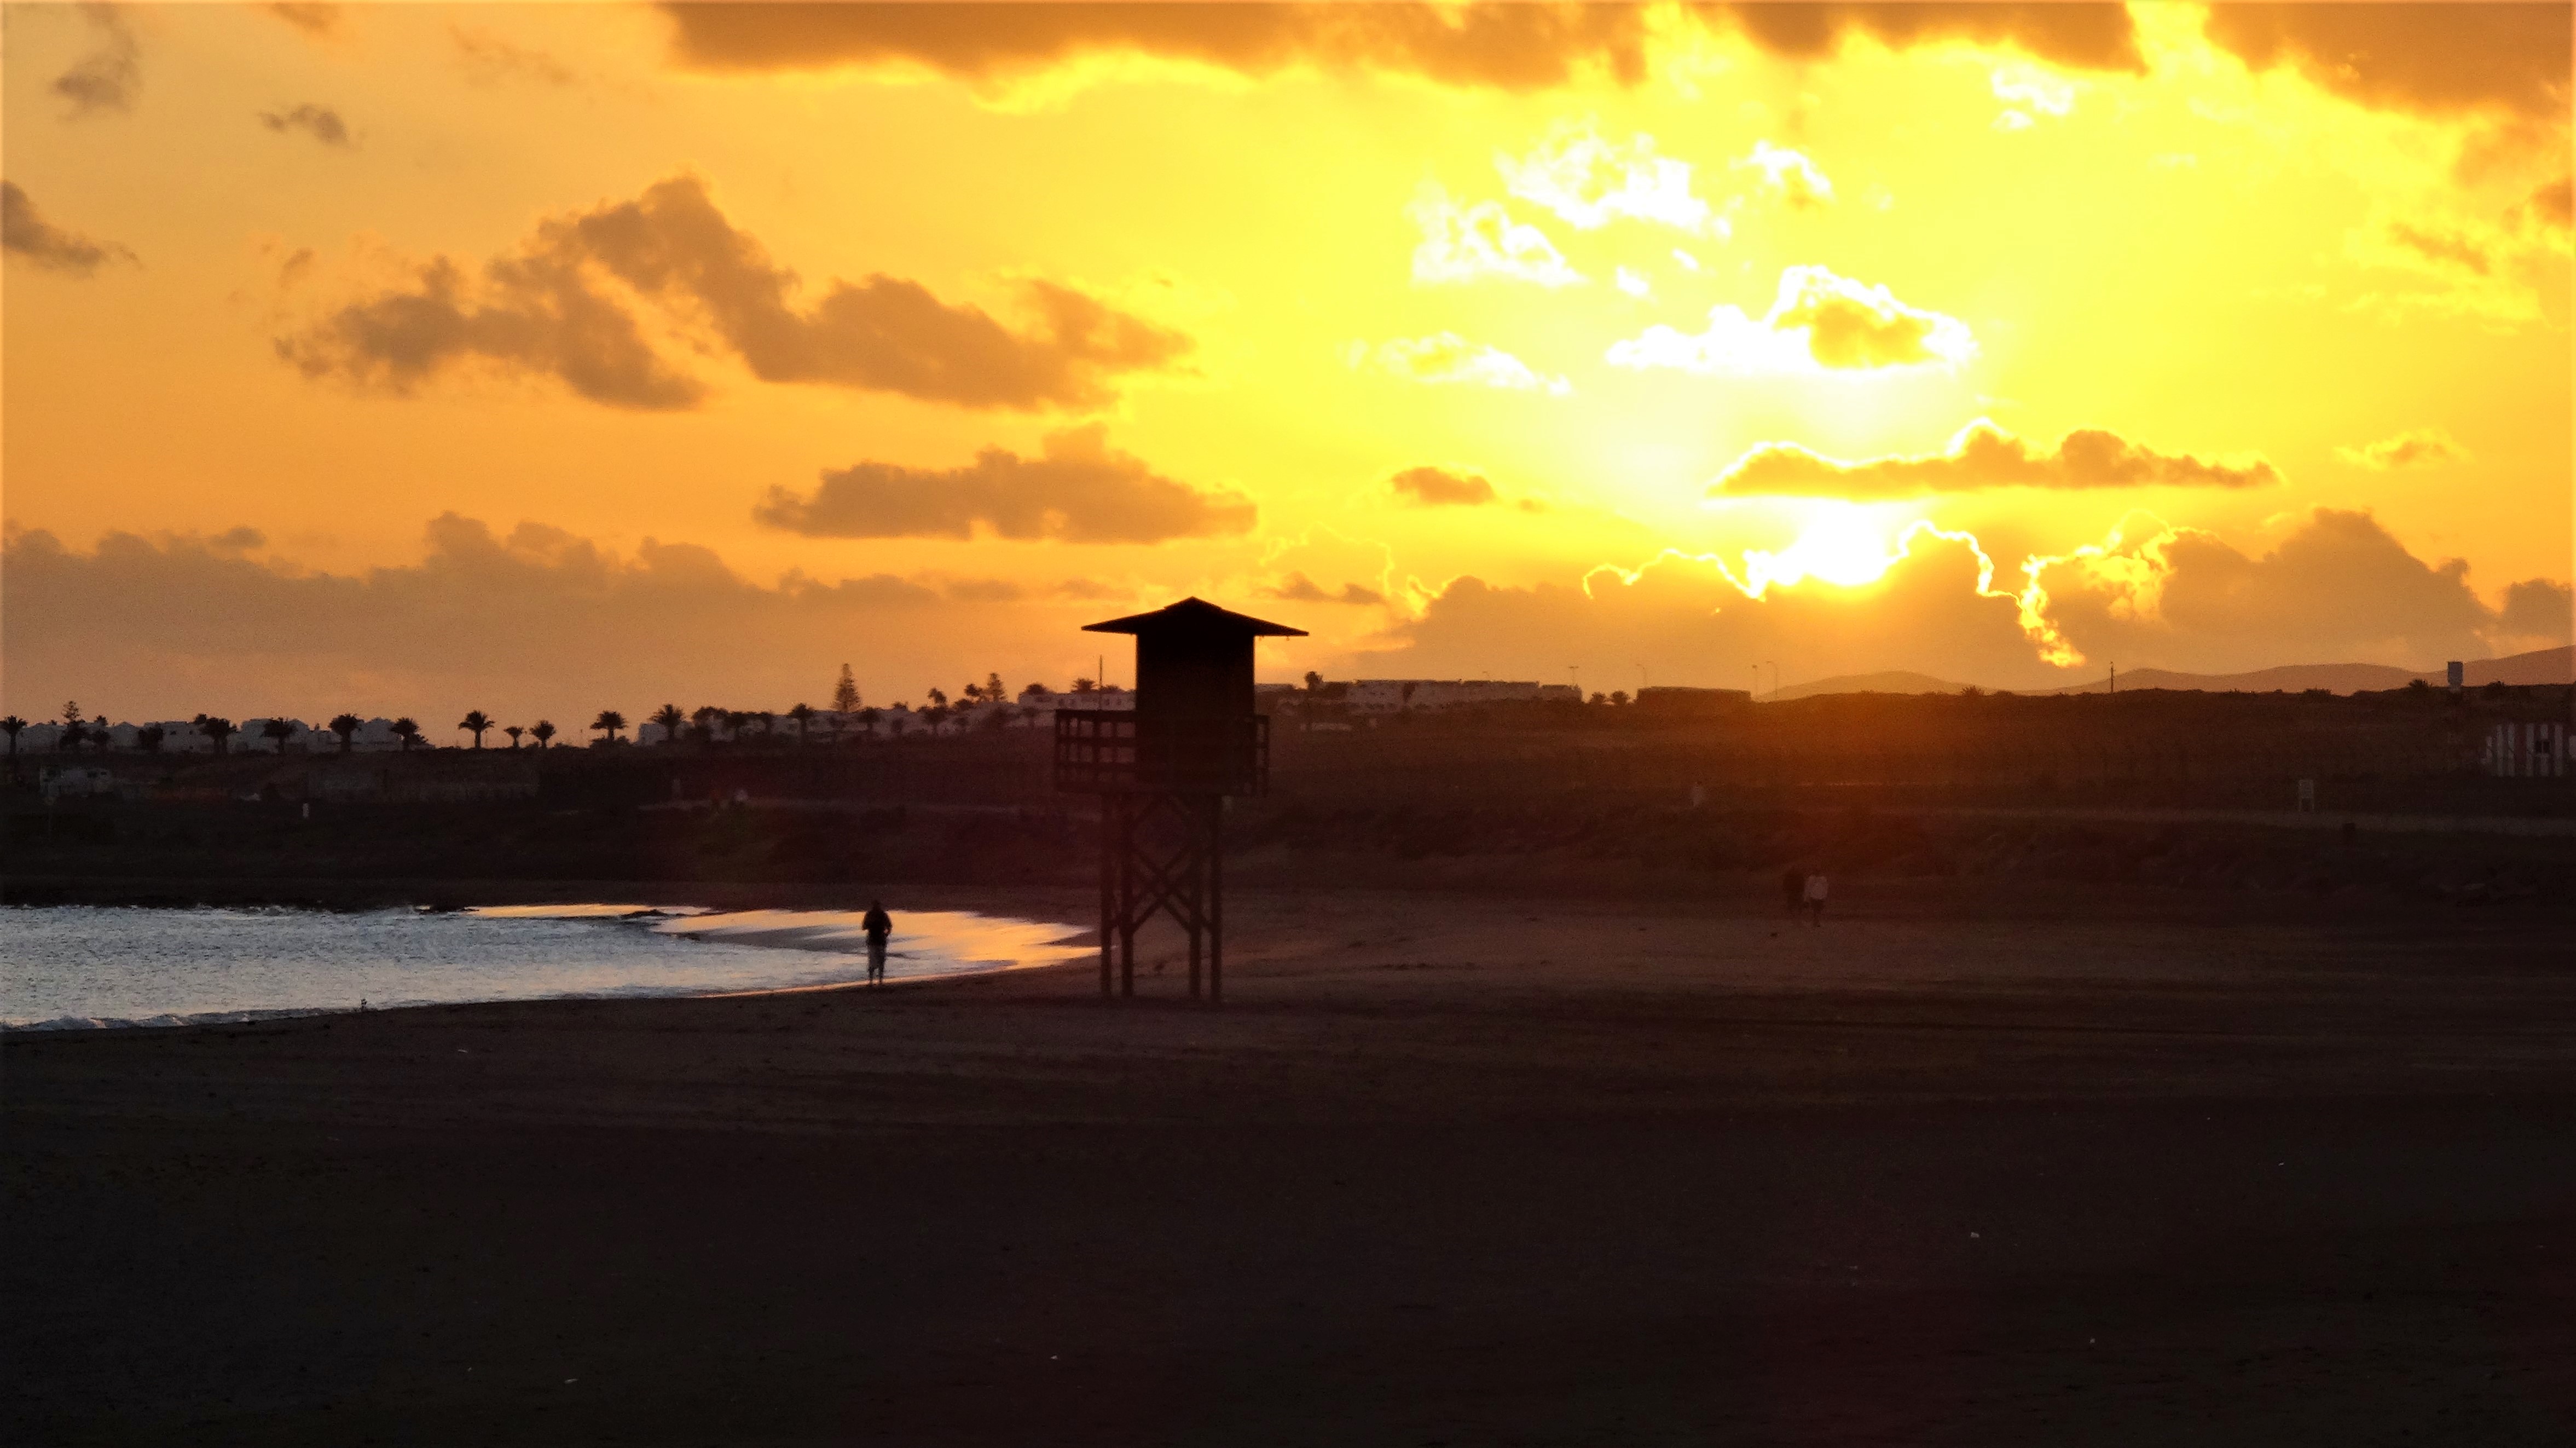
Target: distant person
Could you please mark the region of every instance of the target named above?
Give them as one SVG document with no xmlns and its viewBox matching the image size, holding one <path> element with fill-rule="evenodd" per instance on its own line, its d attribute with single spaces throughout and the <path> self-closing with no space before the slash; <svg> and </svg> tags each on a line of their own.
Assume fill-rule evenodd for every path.
<svg viewBox="0 0 2576 1448">
<path fill-rule="evenodd" d="M 1804 910 L 1805 892 L 1808 876 L 1804 869 L 1793 866 L 1783 873 L 1782 882 L 1783 896 L 1786 913 L 1792 918 L 1798 918 Z"/>
<path fill-rule="evenodd" d="M 867 945 L 867 980 L 871 985 L 881 983 L 885 977 L 888 944 L 892 928 L 891 918 L 880 901 L 872 900 L 871 906 L 863 918 L 862 925 Z"/>
<path fill-rule="evenodd" d="M 1822 871 L 1806 875 L 1802 892 L 1804 905 L 1811 925 L 1820 926 L 1828 898 L 1828 878 Z"/>
</svg>

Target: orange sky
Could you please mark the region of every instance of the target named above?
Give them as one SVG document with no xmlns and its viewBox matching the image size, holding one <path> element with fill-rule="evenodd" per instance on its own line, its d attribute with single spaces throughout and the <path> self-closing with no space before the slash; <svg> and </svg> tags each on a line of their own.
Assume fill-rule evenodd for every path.
<svg viewBox="0 0 2576 1448">
<path fill-rule="evenodd" d="M 2568 9 L 2561 7 L 1674 8 L 19 6 L 5 8 L 5 570 L 0 572 L 0 705 L 40 717 L 69 695 L 113 714 L 554 711 L 815 700 L 846 659 L 875 703 L 994 671 L 1061 684 L 1094 665 L 1084 621 L 1194 593 L 1312 630 L 1264 655 L 1263 671 L 1741 685 L 1768 659 L 1787 681 L 1890 667 L 2019 688 L 2094 678 L 2107 663 L 2212 670 L 2356 659 L 2419 666 L 2567 642 L 2570 514 Z"/>
</svg>

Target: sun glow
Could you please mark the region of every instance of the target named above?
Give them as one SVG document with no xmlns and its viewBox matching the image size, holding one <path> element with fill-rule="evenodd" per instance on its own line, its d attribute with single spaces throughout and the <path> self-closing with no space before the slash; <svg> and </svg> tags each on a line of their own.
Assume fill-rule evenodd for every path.
<svg viewBox="0 0 2576 1448">
<path fill-rule="evenodd" d="M 1772 584 L 1797 585 L 1811 579 L 1843 587 L 1860 587 L 1877 581 L 1905 554 L 1901 539 L 1895 538 L 1877 510 L 1849 503 L 1822 503 L 1803 510 L 1808 514 L 1796 539 L 1779 551 L 1745 550 L 1743 587 L 1750 596 L 1759 598 Z"/>
</svg>

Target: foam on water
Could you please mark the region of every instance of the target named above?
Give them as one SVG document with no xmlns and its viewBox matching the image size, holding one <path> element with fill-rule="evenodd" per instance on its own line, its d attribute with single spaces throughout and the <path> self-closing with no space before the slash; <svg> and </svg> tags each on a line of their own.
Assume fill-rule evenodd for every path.
<svg viewBox="0 0 2576 1448">
<path fill-rule="evenodd" d="M 359 1009 L 522 999 L 708 995 L 824 987 L 855 982 L 864 976 L 864 938 L 857 911 L 715 911 L 703 907 L 600 904 L 331 912 L 277 908 L 11 907 L 0 910 L 0 1030 L 26 1030 L 236 1022 Z M 894 981 L 1053 964 L 1089 953 L 1067 941 L 1079 927 L 963 912 L 898 912 L 887 974 Z"/>
</svg>

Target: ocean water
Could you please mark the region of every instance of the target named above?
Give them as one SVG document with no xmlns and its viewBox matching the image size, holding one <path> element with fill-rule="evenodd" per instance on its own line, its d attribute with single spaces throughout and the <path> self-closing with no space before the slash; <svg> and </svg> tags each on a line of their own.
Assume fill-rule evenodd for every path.
<svg viewBox="0 0 2576 1448">
<path fill-rule="evenodd" d="M 352 912 L 276 908 L 0 907 L 0 1030 L 179 1024 L 474 1001 L 700 995 L 830 986 L 865 978 L 861 912 L 775 910 L 719 912 L 692 907 L 591 904 Z M 1090 948 L 1066 943 L 1081 927 L 966 912 L 895 912 L 887 975 L 898 980 L 1044 965 L 1087 955 Z"/>
</svg>

